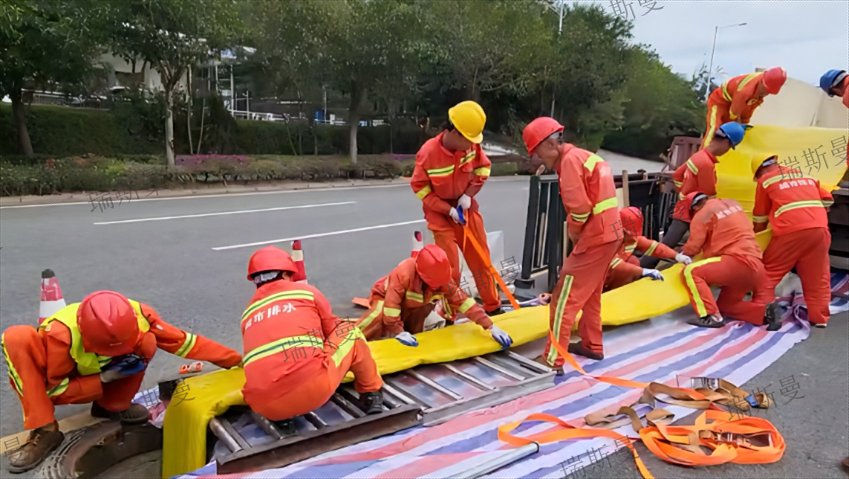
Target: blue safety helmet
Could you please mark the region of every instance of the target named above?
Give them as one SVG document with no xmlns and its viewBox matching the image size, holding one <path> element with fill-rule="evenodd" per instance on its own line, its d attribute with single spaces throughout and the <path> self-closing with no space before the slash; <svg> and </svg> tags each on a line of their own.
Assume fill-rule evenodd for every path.
<svg viewBox="0 0 849 479">
<path fill-rule="evenodd" d="M 843 70 L 832 69 L 823 74 L 820 80 L 820 88 L 830 96 L 834 96 L 832 89 L 840 84 L 847 76 L 847 72 Z"/>
<path fill-rule="evenodd" d="M 751 126 L 742 124 L 737 122 L 727 122 L 720 126 L 716 131 L 715 136 L 727 139 L 730 141 L 732 148 L 734 148 L 741 143 L 744 137 L 746 129 L 751 128 Z"/>
</svg>

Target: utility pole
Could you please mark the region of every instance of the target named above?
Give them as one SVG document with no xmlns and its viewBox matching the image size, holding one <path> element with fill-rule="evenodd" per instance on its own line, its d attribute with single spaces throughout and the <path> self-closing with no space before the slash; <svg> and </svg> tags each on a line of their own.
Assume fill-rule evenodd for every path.
<svg viewBox="0 0 849 479">
<path fill-rule="evenodd" d="M 559 4 L 559 16 L 558 37 L 558 41 L 562 34 L 563 23 L 564 5 L 563 0 L 558 0 Z M 551 109 L 550 116 L 554 118 L 555 110 L 555 101 L 556 85 L 552 85 L 552 92 Z"/>
</svg>

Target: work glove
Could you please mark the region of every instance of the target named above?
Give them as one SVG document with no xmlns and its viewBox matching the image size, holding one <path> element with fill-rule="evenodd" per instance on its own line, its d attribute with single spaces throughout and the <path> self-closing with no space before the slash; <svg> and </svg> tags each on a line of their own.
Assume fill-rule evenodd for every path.
<svg viewBox="0 0 849 479">
<path fill-rule="evenodd" d="M 419 345 L 417 340 L 414 335 L 406 331 L 404 331 L 395 336 L 398 341 L 407 346 L 416 347 Z"/>
<path fill-rule="evenodd" d="M 510 347 L 513 341 L 511 337 L 504 331 L 497 327 L 498 326 L 493 325 L 490 331 L 492 338 L 502 346 L 502 349 L 506 349 Z"/>
<path fill-rule="evenodd" d="M 472 198 L 466 194 L 463 194 L 458 200 L 458 202 L 457 207 L 462 209 L 462 210 L 466 211 L 470 210 Z"/>
<path fill-rule="evenodd" d="M 134 355 L 127 355 L 110 363 L 100 374 L 101 382 L 106 383 L 134 375 L 146 369 L 146 364 L 144 360 L 138 356 Z"/>
<path fill-rule="evenodd" d="M 465 222 L 462 216 L 462 212 L 457 209 L 459 208 L 451 208 L 449 212 L 449 215 L 454 222 L 460 224 L 464 224 Z"/>
<path fill-rule="evenodd" d="M 663 277 L 662 275 L 658 270 L 654 269 L 649 269 L 643 268 L 642 271 L 642 277 L 650 277 L 654 280 L 656 280 L 663 281 Z"/>
<path fill-rule="evenodd" d="M 676 262 L 681 263 L 685 265 L 688 265 L 692 263 L 692 259 L 688 256 L 683 254 L 684 253 L 677 253 L 675 257 Z"/>
</svg>

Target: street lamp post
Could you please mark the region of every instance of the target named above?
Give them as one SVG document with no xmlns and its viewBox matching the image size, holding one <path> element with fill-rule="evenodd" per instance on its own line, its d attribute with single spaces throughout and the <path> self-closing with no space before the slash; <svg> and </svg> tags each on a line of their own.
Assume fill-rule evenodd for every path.
<svg viewBox="0 0 849 479">
<path fill-rule="evenodd" d="M 748 24 L 744 21 L 743 23 L 726 25 L 722 26 L 715 26 L 715 30 L 711 54 L 709 67 L 707 73 L 706 85 L 705 90 L 705 101 L 707 101 L 710 91 L 711 78 L 713 67 L 714 58 L 716 43 L 717 36 L 719 28 L 737 27 L 744 26 Z"/>
<path fill-rule="evenodd" d="M 558 36 L 558 40 L 562 34 L 563 23 L 564 5 L 564 0 L 558 0 L 559 4 L 559 17 Z M 556 88 L 554 84 L 552 87 L 552 92 L 551 111 L 550 116 L 554 118 L 555 106 L 555 98 Z"/>
</svg>

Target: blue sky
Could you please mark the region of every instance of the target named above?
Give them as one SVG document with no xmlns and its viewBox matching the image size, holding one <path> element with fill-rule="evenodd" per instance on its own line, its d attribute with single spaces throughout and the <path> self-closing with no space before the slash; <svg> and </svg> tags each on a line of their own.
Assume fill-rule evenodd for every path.
<svg viewBox="0 0 849 479">
<path fill-rule="evenodd" d="M 817 85 L 820 75 L 830 68 L 849 69 L 849 2 L 842 0 L 739 0 L 733 1 L 641 0 L 594 1 L 610 12 L 622 11 L 624 5 L 630 3 L 634 14 L 634 42 L 651 44 L 673 71 L 689 77 L 703 63 L 709 62 L 715 26 L 746 22 L 747 26 L 719 29 L 714 64 L 714 71 L 720 67 L 719 79 L 753 71 L 757 67 L 783 66 L 791 77 Z M 655 10 L 648 10 L 653 3 Z"/>
</svg>

